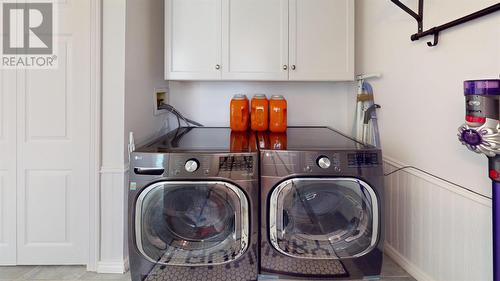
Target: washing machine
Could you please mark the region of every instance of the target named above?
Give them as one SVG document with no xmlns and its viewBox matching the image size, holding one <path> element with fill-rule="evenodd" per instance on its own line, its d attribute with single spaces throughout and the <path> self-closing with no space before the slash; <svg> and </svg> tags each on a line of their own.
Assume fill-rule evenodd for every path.
<svg viewBox="0 0 500 281">
<path fill-rule="evenodd" d="M 129 184 L 129 253 L 132 281 L 188 280 L 219 281 L 244 281 L 257 280 L 258 270 L 258 225 L 257 206 L 259 186 L 258 169 L 259 156 L 256 147 L 255 137 L 248 133 L 233 133 L 227 128 L 179 128 L 132 153 Z"/>
<path fill-rule="evenodd" d="M 261 156 L 261 232 L 260 271 L 264 278 L 275 278 L 308 280 L 377 278 L 380 274 L 383 258 L 383 175 L 381 150 L 358 142 L 334 130 L 324 127 L 291 127 L 284 133 L 260 133 L 257 138 Z"/>
</svg>

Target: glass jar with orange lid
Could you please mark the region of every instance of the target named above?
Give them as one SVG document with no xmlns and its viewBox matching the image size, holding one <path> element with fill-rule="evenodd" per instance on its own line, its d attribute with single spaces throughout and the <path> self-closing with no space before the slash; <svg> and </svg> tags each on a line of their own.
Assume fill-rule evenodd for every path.
<svg viewBox="0 0 500 281">
<path fill-rule="evenodd" d="M 249 102 L 248 98 L 244 95 L 235 95 L 232 99 L 230 105 L 230 126 L 233 131 L 247 131 L 249 126 L 249 114 L 250 116 L 249 107 Z"/>
<path fill-rule="evenodd" d="M 269 102 L 266 96 L 262 94 L 257 94 L 252 98 L 251 105 L 251 129 L 255 131 L 267 131 L 269 122 Z"/>
<path fill-rule="evenodd" d="M 287 128 L 287 101 L 283 96 L 279 95 L 273 95 L 269 102 L 269 112 L 270 110 L 269 119 L 269 131 L 276 133 L 281 133 L 286 132 Z"/>
</svg>

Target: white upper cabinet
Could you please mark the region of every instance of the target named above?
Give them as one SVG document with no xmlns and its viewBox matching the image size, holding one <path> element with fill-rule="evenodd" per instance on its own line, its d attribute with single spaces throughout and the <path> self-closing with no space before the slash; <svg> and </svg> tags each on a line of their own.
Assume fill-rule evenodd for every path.
<svg viewBox="0 0 500 281">
<path fill-rule="evenodd" d="M 354 79 L 354 0 L 290 0 L 290 76 L 290 80 L 307 81 L 341 81 Z"/>
<path fill-rule="evenodd" d="M 288 80 L 288 0 L 223 0 L 223 30 L 222 35 L 223 43 L 222 80 Z"/>
<path fill-rule="evenodd" d="M 165 5 L 165 11 L 166 19 L 165 23 L 166 49 L 166 53 L 165 57 L 166 63 L 165 75 L 167 80 L 217 80 L 221 79 L 221 35 L 222 27 L 221 22 L 222 0 L 166 0 Z"/>
<path fill-rule="evenodd" d="M 256 80 L 279 81 L 289 80 L 296 81 L 345 81 L 354 79 L 354 0 L 166 0 L 166 80 Z"/>
</svg>

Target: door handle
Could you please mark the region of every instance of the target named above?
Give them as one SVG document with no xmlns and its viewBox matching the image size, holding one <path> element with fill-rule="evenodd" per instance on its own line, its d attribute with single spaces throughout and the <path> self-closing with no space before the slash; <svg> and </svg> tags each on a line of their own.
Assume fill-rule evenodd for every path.
<svg viewBox="0 0 500 281">
<path fill-rule="evenodd" d="M 164 168 L 150 168 L 136 167 L 138 168 L 134 168 L 134 173 L 138 175 L 164 175 L 162 174 L 166 171 L 165 170 Z"/>
</svg>

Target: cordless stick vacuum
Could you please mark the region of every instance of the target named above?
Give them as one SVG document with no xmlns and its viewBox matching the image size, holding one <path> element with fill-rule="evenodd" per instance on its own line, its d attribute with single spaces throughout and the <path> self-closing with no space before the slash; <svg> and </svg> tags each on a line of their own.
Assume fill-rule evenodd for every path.
<svg viewBox="0 0 500 281">
<path fill-rule="evenodd" d="M 489 160 L 489 176 L 492 181 L 493 229 L 493 281 L 500 281 L 500 112 L 500 80 L 478 80 L 474 81 L 465 81 L 466 123 L 460 127 L 458 136 L 460 141 L 470 150 L 487 156 Z"/>
</svg>

